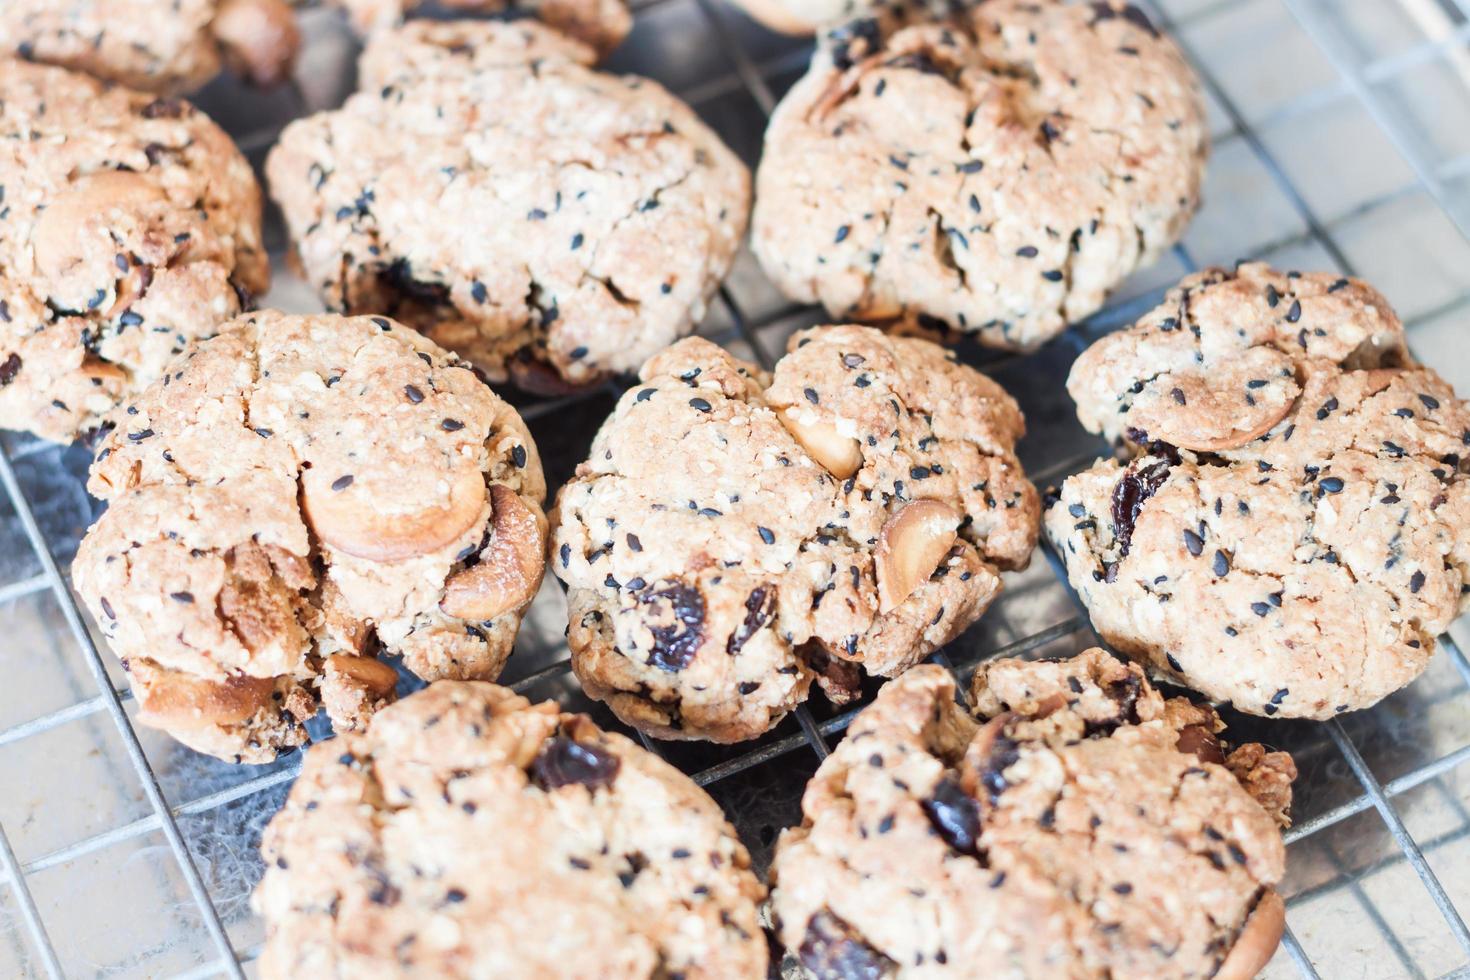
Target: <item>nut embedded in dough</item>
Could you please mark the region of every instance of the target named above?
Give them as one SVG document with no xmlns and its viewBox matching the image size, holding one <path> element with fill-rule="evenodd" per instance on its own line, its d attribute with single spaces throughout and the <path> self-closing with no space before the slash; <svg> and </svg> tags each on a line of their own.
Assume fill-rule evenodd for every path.
<svg viewBox="0 0 1470 980">
<path fill-rule="evenodd" d="M 544 576 L 545 522 L 541 514 L 526 506 L 516 493 L 499 484 L 490 487 L 493 515 L 489 539 L 478 563 L 454 575 L 447 581 L 441 606 L 447 614 L 466 620 L 490 620 L 507 611 L 522 608 L 532 600 Z"/>
<path fill-rule="evenodd" d="M 398 561 L 433 552 L 462 537 L 480 519 L 487 497 L 484 478 L 477 466 L 462 465 L 446 478 L 446 501 L 417 511 L 401 512 L 386 510 L 370 493 L 354 487 L 354 474 L 317 467 L 305 472 L 301 477 L 303 511 L 317 536 L 324 542 L 356 557 L 380 561 Z"/>
<path fill-rule="evenodd" d="M 801 408 L 789 407 L 778 411 L 778 417 L 794 438 L 810 456 L 829 471 L 835 478 L 845 480 L 853 475 L 862 465 L 862 455 L 859 443 L 855 438 L 843 436 L 833 424 L 818 421 L 804 422 L 801 418 Z"/>
<path fill-rule="evenodd" d="M 951 506 L 935 500 L 918 500 L 905 506 L 883 524 L 874 558 L 881 611 L 888 612 L 905 600 L 918 586 L 933 574 L 958 537 L 957 530 L 962 515 Z"/>
<path fill-rule="evenodd" d="M 1250 980 L 1262 970 L 1272 958 L 1284 934 L 1286 919 L 1285 903 L 1275 889 L 1268 889 L 1262 895 L 1236 938 L 1229 954 L 1214 976 L 1213 980 Z"/>
<path fill-rule="evenodd" d="M 141 701 L 140 721 L 151 726 L 163 728 L 188 728 L 238 723 L 248 719 L 268 703 L 275 684 L 274 678 L 238 675 L 215 681 L 200 679 L 181 672 L 169 671 L 159 673 L 150 680 Z"/>
</svg>

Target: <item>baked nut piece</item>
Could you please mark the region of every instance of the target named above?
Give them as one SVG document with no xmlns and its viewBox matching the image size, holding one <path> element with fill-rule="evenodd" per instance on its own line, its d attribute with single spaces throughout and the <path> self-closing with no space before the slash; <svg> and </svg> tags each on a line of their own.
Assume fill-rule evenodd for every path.
<svg viewBox="0 0 1470 980">
<path fill-rule="evenodd" d="M 1098 341 L 1077 360 L 1068 383 L 1083 422 L 1139 454 L 1126 464 L 1105 460 L 1067 481 L 1047 516 L 1047 528 L 1098 631 L 1114 648 L 1207 695 L 1250 713 L 1319 719 L 1373 704 L 1421 674 L 1440 635 L 1465 606 L 1470 580 L 1470 483 L 1462 457 L 1470 444 L 1470 409 L 1432 369 L 1413 364 L 1404 346 L 1403 328 L 1384 297 L 1360 281 L 1324 274 L 1284 274 L 1253 264 L 1191 276 L 1132 328 Z"/>
<path fill-rule="evenodd" d="M 437 6 L 463 14 L 492 13 L 535 17 L 562 33 L 594 48 L 601 58 L 620 44 L 632 27 L 632 15 L 623 0 L 437 0 Z M 426 4 L 435 5 L 435 0 L 329 0 L 347 11 L 355 26 L 363 33 L 389 28 L 401 23 L 404 17 Z"/>
<path fill-rule="evenodd" d="M 771 377 L 699 337 L 682 341 L 650 360 L 594 440 L 589 459 L 559 493 L 553 522 L 553 569 L 567 583 L 572 664 L 587 693 L 608 703 L 622 720 L 656 736 L 733 742 L 758 736 L 806 699 L 813 678 L 838 702 L 853 694 L 862 674 L 896 676 L 974 623 L 1001 587 L 998 570 L 1025 567 L 1038 533 L 1039 501 L 1012 450 L 1024 425 L 1016 404 L 997 384 L 925 340 L 887 337 L 868 327 L 821 327 L 798 334 Z"/>
<path fill-rule="evenodd" d="M 284 808 L 266 828 L 262 848 L 267 871 L 253 899 L 268 928 L 261 964 L 263 977 L 346 976 L 632 978 L 763 978 L 768 954 L 756 907 L 765 895 L 744 848 L 714 801 L 679 771 L 623 736 L 602 732 L 585 715 L 561 714 L 555 702 L 532 703 L 504 688 L 481 682 L 441 681 L 380 712 L 366 729 L 312 749 Z"/>
<path fill-rule="evenodd" d="M 0 52 L 39 62 L 58 65 L 156 94 L 183 94 L 205 85 L 226 66 L 256 84 L 271 85 L 287 78 L 300 40 L 294 14 L 287 0 L 5 0 L 0 6 Z"/>
<path fill-rule="evenodd" d="M 400 654 L 406 667 L 421 678 L 495 679 L 545 569 L 544 481 L 536 448 L 520 418 L 463 364 L 414 332 L 383 318 L 260 314 L 241 317 L 218 336 L 194 346 L 128 408 L 100 448 L 87 489 L 110 505 L 83 540 L 72 570 L 78 588 L 129 674 L 142 720 L 206 754 L 257 764 L 306 739 L 302 724 L 323 703 L 338 730 L 356 728 L 393 695 L 396 674 L 377 654 Z"/>
<path fill-rule="evenodd" d="M 0 58 L 0 365 L 0 427 L 29 430 L 52 440 L 67 441 L 96 426 L 108 411 L 158 377 L 169 359 L 192 338 L 209 335 L 269 285 L 269 266 L 261 241 L 261 198 L 250 166 L 224 133 L 192 105 L 113 87 L 65 70 Z"/>
<path fill-rule="evenodd" d="M 825 36 L 809 71 L 784 98 L 771 119 L 758 176 L 752 246 L 769 276 L 793 300 L 821 303 L 835 317 L 874 321 L 902 321 L 976 334 L 985 345 L 1032 348 L 1100 307 L 1109 291 L 1176 241 L 1196 207 L 1208 140 L 1202 99 L 1192 72 L 1176 49 L 1134 8 L 1116 4 L 995 0 L 964 8 L 945 21 L 900 25 L 868 18 L 836 29 Z"/>
<path fill-rule="evenodd" d="M 364 312 L 387 311 L 472 360 L 496 381 L 510 374 L 525 387 L 543 391 L 595 382 L 607 372 L 635 370 L 648 356 L 691 330 L 732 260 L 744 232 L 749 179 L 743 166 L 689 108 L 651 81 L 594 72 L 591 50 L 533 22 L 416 23 L 374 36 L 362 60 L 361 91 L 339 109 L 289 125 L 267 163 L 273 194 L 281 204 L 307 276 L 332 308 Z"/>
<path fill-rule="evenodd" d="M 772 867 L 773 911 L 782 941 L 814 977 L 1067 977 L 1250 978 L 1269 960 L 1283 932 L 1284 904 L 1274 889 L 1284 873 L 1285 851 L 1279 830 L 1296 772 L 1290 756 L 1247 744 L 1229 753 L 1219 739 L 1220 721 L 1210 708 L 1160 696 L 1136 665 L 1124 665 L 1096 648 L 1062 662 L 995 661 L 978 670 L 973 688 L 979 725 L 955 701 L 954 680 L 940 666 L 921 665 L 883 689 L 809 783 L 803 799 L 803 824 L 782 833 Z"/>
</svg>

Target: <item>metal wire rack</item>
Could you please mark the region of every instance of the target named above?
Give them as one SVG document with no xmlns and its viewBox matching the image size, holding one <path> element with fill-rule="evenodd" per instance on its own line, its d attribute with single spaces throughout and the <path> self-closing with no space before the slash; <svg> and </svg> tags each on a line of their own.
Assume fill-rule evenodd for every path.
<svg viewBox="0 0 1470 980">
<path fill-rule="evenodd" d="M 1130 282 L 1110 306 L 1040 352 L 1023 357 L 964 352 L 1021 399 L 1032 432 L 1020 449 L 1029 475 L 1042 487 L 1084 467 L 1106 448 L 1077 427 L 1062 387 L 1068 365 L 1089 340 L 1156 305 L 1165 287 L 1197 264 L 1247 256 L 1365 275 L 1404 311 L 1417 352 L 1468 390 L 1470 355 L 1456 334 L 1470 310 L 1470 0 L 1156 0 L 1141 6 L 1178 40 L 1206 83 L 1217 146 L 1205 211 L 1169 261 Z M 0 787 L 0 975 L 241 977 L 252 974 L 263 931 L 245 902 L 261 871 L 254 848 L 300 765 L 295 757 L 264 767 L 232 767 L 198 756 L 133 723 L 134 705 L 116 663 L 100 647 L 68 584 L 66 565 L 94 511 L 81 488 L 85 453 L 8 435 L 0 450 Z M 1289 833 L 1288 932 L 1267 976 L 1470 977 L 1470 735 L 1470 662 L 1450 635 L 1425 678 L 1371 710 L 1322 724 L 1265 721 L 1225 712 L 1235 738 L 1261 740 L 1293 751 L 1300 768 L 1296 825 Z M 751 163 L 776 96 L 803 70 L 810 46 L 767 33 L 717 0 L 640 0 L 636 32 L 609 67 L 652 75 L 685 97 Z M 754 744 L 730 747 L 643 741 L 716 795 L 764 870 L 777 829 L 798 821 L 800 789 L 859 709 L 837 710 L 818 699 Z M 1029 571 L 1008 577 L 1007 591 L 977 627 L 933 658 L 963 677 L 991 656 L 1071 653 L 1097 641 L 1049 550 Z M 350 85 L 352 45 L 329 12 L 307 12 L 310 44 L 295 92 L 260 96 L 217 83 L 199 99 L 257 163 L 289 118 L 339 101 Z M 819 318 L 779 299 L 745 255 L 701 331 L 768 366 L 790 332 Z M 621 728 L 568 677 L 562 594 L 550 584 L 535 601 L 505 680 Z M 523 407 L 555 486 L 570 473 L 619 390 L 609 387 Z M 285 276 L 266 304 L 314 307 Z M 276 258 L 285 246 L 278 223 L 271 234 Z"/>
</svg>

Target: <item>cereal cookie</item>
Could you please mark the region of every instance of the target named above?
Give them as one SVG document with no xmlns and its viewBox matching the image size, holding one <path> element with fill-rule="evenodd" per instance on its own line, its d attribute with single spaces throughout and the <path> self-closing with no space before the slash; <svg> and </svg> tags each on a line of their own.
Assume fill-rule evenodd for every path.
<svg viewBox="0 0 1470 980">
<path fill-rule="evenodd" d="M 208 335 L 269 285 L 269 266 L 261 242 L 261 194 L 248 164 L 221 129 L 189 104 L 109 86 L 62 69 L 0 58 L 0 310 L 0 427 L 29 430 L 50 439 L 66 442 L 97 425 L 110 409 L 157 378 L 170 358 L 192 338 Z"/>
<path fill-rule="evenodd" d="M 1255 264 L 1191 275 L 1136 326 L 1098 341 L 1077 360 L 1068 383 L 1084 425 L 1124 442 L 1137 456 L 1126 465 L 1107 460 L 1068 480 L 1047 515 L 1047 528 L 1100 634 L 1119 650 L 1210 696 L 1256 714 L 1317 718 L 1370 705 L 1416 678 L 1470 591 L 1470 482 L 1462 457 L 1470 444 L 1470 409 L 1435 372 L 1410 361 L 1400 322 L 1382 296 L 1362 282 L 1327 274 L 1284 274 Z"/>
<path fill-rule="evenodd" d="M 1073 3 L 994 0 L 965 7 L 945 21 L 904 26 L 867 18 L 834 30 L 825 37 L 809 71 L 783 99 L 769 126 L 758 178 L 752 245 L 766 271 L 790 298 L 821 303 L 833 316 L 871 321 L 900 321 L 976 334 L 982 343 L 1009 348 L 1033 347 L 1100 307 L 1108 292 L 1139 266 L 1150 263 L 1179 236 L 1196 205 L 1208 140 L 1202 96 L 1180 52 L 1134 7 L 1111 2 Z"/>
<path fill-rule="evenodd" d="M 605 55 L 622 41 L 632 27 L 632 16 L 623 0 L 438 0 L 438 6 L 462 13 L 495 13 L 533 16 L 568 36 L 591 46 L 601 55 Z M 409 13 L 434 0 L 329 0 L 345 10 L 359 30 L 366 33 L 395 26 Z"/>
<path fill-rule="evenodd" d="M 1284 904 L 1274 889 L 1284 873 L 1285 853 L 1280 831 L 1296 771 L 1290 756 L 1247 744 L 1230 752 L 1219 740 L 1220 721 L 1211 709 L 1180 699 L 1164 700 L 1138 669 L 1093 650 L 1063 662 L 996 661 L 981 667 L 973 684 L 978 725 L 956 704 L 953 678 L 939 666 L 922 665 L 886 687 L 819 769 L 803 795 L 803 825 L 782 833 L 772 868 L 773 909 L 782 942 L 815 977 L 1067 977 L 1249 978 L 1268 961 L 1284 931 Z"/>
<path fill-rule="evenodd" d="M 204 86 L 226 66 L 259 85 L 275 84 L 287 77 L 300 40 L 294 16 L 287 0 L 5 0 L 0 5 L 0 51 L 34 61 L 63 66 L 156 94 L 181 94 Z"/>
<path fill-rule="evenodd" d="M 813 678 L 837 701 L 848 698 L 862 674 L 896 676 L 975 622 L 1001 586 L 998 570 L 1025 567 L 1038 532 L 1039 503 L 1012 450 L 1024 427 L 1017 405 L 998 385 L 925 340 L 887 337 L 868 327 L 823 327 L 799 334 L 771 377 L 701 339 L 687 339 L 652 359 L 596 437 L 589 459 L 558 495 L 552 566 L 567 584 L 573 666 L 588 693 L 607 702 L 624 721 L 661 737 L 736 741 L 760 735 L 805 699 Z"/>
<path fill-rule="evenodd" d="M 332 308 L 364 312 L 387 310 L 473 361 L 495 380 L 511 375 L 526 387 L 546 389 L 591 383 L 608 371 L 631 371 L 653 352 L 689 332 L 732 260 L 744 231 L 749 182 L 745 169 L 689 108 L 651 81 L 594 72 L 591 50 L 533 22 L 414 23 L 371 40 L 362 62 L 362 90 L 343 107 L 288 126 L 267 164 L 274 196 L 280 201 L 308 277 Z"/>
<path fill-rule="evenodd" d="M 756 911 L 765 892 L 750 868 L 749 856 L 715 803 L 686 776 L 623 736 L 601 732 L 585 715 L 560 714 L 554 702 L 535 704 L 491 683 L 442 681 L 380 712 L 366 729 L 312 749 L 284 808 L 266 830 L 262 848 L 267 870 L 253 901 L 268 928 L 260 970 L 265 978 L 394 976 L 756 980 L 765 976 L 768 949 Z"/>
<path fill-rule="evenodd" d="M 83 540 L 73 567 L 77 586 L 130 675 L 143 720 L 203 752 L 238 761 L 263 762 L 306 738 L 302 725 L 322 701 L 338 729 L 356 728 L 393 694 L 396 675 L 376 654 L 397 654 L 420 678 L 494 679 L 508 656 L 525 606 L 540 584 L 545 561 L 544 481 L 535 447 L 519 417 L 453 356 L 388 319 L 264 313 L 243 317 L 191 349 L 129 407 L 101 446 L 87 488 L 111 505 Z"/>
</svg>

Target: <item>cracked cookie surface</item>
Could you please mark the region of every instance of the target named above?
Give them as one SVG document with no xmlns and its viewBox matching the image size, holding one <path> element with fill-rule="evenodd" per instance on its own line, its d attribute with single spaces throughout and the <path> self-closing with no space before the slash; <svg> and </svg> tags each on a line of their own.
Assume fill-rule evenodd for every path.
<svg viewBox="0 0 1470 980">
<path fill-rule="evenodd" d="M 1401 324 L 1383 296 L 1360 281 L 1329 274 L 1282 274 L 1257 263 L 1192 275 L 1133 327 L 1098 341 L 1077 360 L 1068 383 L 1085 426 L 1122 441 L 1138 456 L 1127 464 L 1107 460 L 1066 481 L 1045 522 L 1099 633 L 1114 647 L 1178 681 L 1250 713 L 1319 719 L 1370 705 L 1417 678 L 1432 655 L 1436 639 L 1465 606 L 1470 579 L 1470 480 L 1462 457 L 1470 450 L 1470 409 L 1433 370 L 1411 362 Z"/>
<path fill-rule="evenodd" d="M 1064 662 L 995 661 L 981 666 L 972 685 L 978 724 L 956 703 L 953 677 L 939 666 L 923 665 L 887 685 L 860 715 L 805 789 L 802 826 L 782 832 L 772 868 L 773 912 L 782 942 L 816 978 L 973 976 L 1101 978 L 1115 976 L 1247 978 L 1266 963 L 1280 938 L 1285 908 L 1273 889 L 1284 873 L 1285 853 L 1276 818 L 1283 819 L 1295 770 L 1289 756 L 1248 745 L 1228 753 L 1219 740 L 1220 721 L 1209 708 L 1160 696 L 1138 668 L 1094 649 Z"/>
<path fill-rule="evenodd" d="M 750 868 L 749 855 L 713 800 L 682 773 L 621 735 L 602 732 L 585 716 L 560 713 L 554 702 L 535 704 L 491 683 L 440 681 L 377 714 L 368 728 L 310 750 L 286 805 L 265 831 L 262 848 L 267 870 L 253 901 L 268 926 L 261 967 L 263 977 L 338 976 L 665 978 L 757 980 L 766 976 L 767 947 L 756 909 L 765 892 Z"/>
<path fill-rule="evenodd" d="M 289 125 L 267 163 L 272 193 L 281 204 L 308 279 L 332 308 L 364 312 L 387 311 L 472 360 L 490 376 L 541 391 L 592 383 L 608 372 L 634 370 L 649 355 L 691 331 L 730 265 L 744 232 L 749 192 L 746 169 L 690 109 L 652 81 L 592 71 L 590 50 L 535 23 L 415 23 L 374 37 L 362 58 L 361 91 L 340 108 Z"/>
<path fill-rule="evenodd" d="M 949 21 L 905 26 L 868 18 L 828 32 L 807 74 L 783 99 L 772 118 L 758 175 L 752 242 L 762 266 L 784 293 L 797 301 L 821 303 L 833 316 L 869 321 L 900 321 L 976 334 L 986 345 L 1032 348 L 1100 307 L 1111 289 L 1174 242 L 1196 207 L 1208 138 L 1203 106 L 1194 76 L 1175 47 L 1130 5 L 994 0 L 957 13 Z"/>
<path fill-rule="evenodd" d="M 925 340 L 887 337 L 868 327 L 820 327 L 798 334 L 771 376 L 700 338 L 686 339 L 651 359 L 594 440 L 589 458 L 558 494 L 551 555 L 553 569 L 567 583 L 573 667 L 589 695 L 607 702 L 624 721 L 661 737 L 740 741 L 763 733 L 806 699 L 814 679 L 836 700 L 846 700 L 863 674 L 896 676 L 976 621 L 1000 588 L 999 570 L 1025 567 L 1038 532 L 1039 501 L 1012 450 L 1024 424 L 1015 403 L 997 384 Z"/>
<path fill-rule="evenodd" d="M 28 430 L 51 440 L 68 441 L 98 425 L 108 411 L 158 377 L 169 359 L 190 340 L 211 333 L 270 283 L 268 260 L 261 243 L 261 196 L 249 165 L 223 131 L 190 104 L 111 86 L 63 69 L 0 59 L 0 205 L 0 427 Z"/>
<path fill-rule="evenodd" d="M 258 85 L 274 84 L 287 77 L 299 40 L 294 14 L 286 0 L 6 0 L 0 7 L 0 50 L 35 62 L 58 65 L 155 94 L 181 94 L 200 88 L 227 66 Z"/>
<path fill-rule="evenodd" d="M 338 730 L 355 728 L 392 696 L 397 674 L 376 655 L 395 654 L 419 678 L 496 678 L 544 569 L 544 482 L 536 449 L 521 419 L 461 362 L 409 329 L 380 317 L 294 316 L 269 312 L 243 316 L 172 363 L 168 374 L 115 416 L 117 426 L 100 445 L 87 488 L 110 506 L 82 541 L 73 568 L 77 587 L 128 673 L 145 721 L 200 751 L 235 761 L 262 763 L 306 739 L 303 723 L 323 703 Z"/>
<path fill-rule="evenodd" d="M 365 33 L 394 27 L 425 4 L 460 14 L 509 14 L 518 17 L 534 17 L 562 33 L 594 48 L 600 57 L 605 56 L 625 38 L 632 26 L 632 15 L 623 0 L 436 0 L 364 0 L 328 0 L 334 5 L 344 9 L 358 29 Z"/>
</svg>

